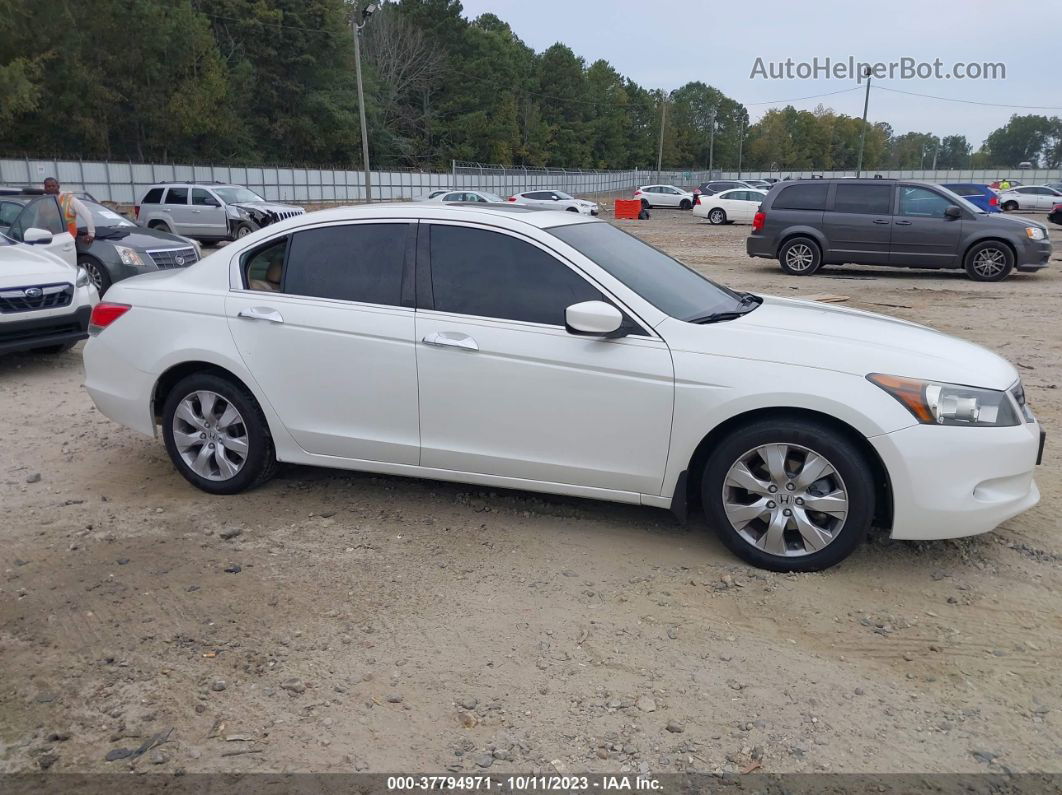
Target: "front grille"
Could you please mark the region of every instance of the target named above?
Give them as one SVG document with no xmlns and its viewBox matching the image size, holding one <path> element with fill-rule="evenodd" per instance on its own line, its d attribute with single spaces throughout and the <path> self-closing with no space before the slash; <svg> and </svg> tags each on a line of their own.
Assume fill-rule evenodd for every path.
<svg viewBox="0 0 1062 795">
<path fill-rule="evenodd" d="M 271 213 L 274 217 L 274 222 L 275 222 L 302 215 L 306 212 L 301 208 L 295 208 L 290 210 L 271 211 Z"/>
<path fill-rule="evenodd" d="M 70 305 L 74 291 L 73 284 L 59 284 L 37 285 L 0 290 L 0 313 L 16 313 L 63 307 Z"/>
<path fill-rule="evenodd" d="M 158 269 L 169 269 L 180 268 L 189 266 L 197 261 L 198 257 L 195 248 L 188 248 L 153 250 L 147 252 Z"/>
</svg>

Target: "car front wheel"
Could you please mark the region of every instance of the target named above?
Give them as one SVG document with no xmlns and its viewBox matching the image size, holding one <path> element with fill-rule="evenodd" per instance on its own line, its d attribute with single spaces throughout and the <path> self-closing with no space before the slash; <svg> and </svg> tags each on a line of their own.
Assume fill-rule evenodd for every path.
<svg viewBox="0 0 1062 795">
<path fill-rule="evenodd" d="M 708 215 L 708 219 L 711 224 L 718 225 L 726 224 L 727 219 L 725 211 L 720 208 L 713 208 Z"/>
<path fill-rule="evenodd" d="M 182 379 L 167 395 L 162 414 L 162 431 L 167 452 L 178 471 L 195 486 L 212 494 L 234 494 L 260 485 L 274 475 L 278 465 L 274 447 L 265 418 L 255 398 L 242 386 L 229 379 L 208 373 L 197 373 Z"/>
<path fill-rule="evenodd" d="M 765 419 L 736 430 L 717 445 L 705 468 L 702 483 L 702 498 L 706 516 L 725 545 L 747 563 L 774 571 L 817 571 L 833 565 L 847 557 L 864 539 L 874 515 L 875 496 L 872 473 L 861 451 L 848 439 L 828 425 L 810 420 Z"/>
<path fill-rule="evenodd" d="M 78 265 L 84 268 L 97 290 L 100 297 L 102 297 L 112 284 L 112 280 L 108 271 L 100 262 L 93 257 L 86 255 L 80 255 L 78 258 Z"/>
<path fill-rule="evenodd" d="M 779 252 L 779 262 L 782 268 L 787 274 L 801 276 L 811 275 L 818 271 L 822 264 L 822 254 L 818 245 L 814 240 L 804 237 L 797 237 L 786 242 Z"/>
<path fill-rule="evenodd" d="M 1014 265 L 1014 256 L 1008 246 L 995 241 L 985 241 L 974 246 L 967 252 L 964 262 L 964 268 L 969 278 L 975 281 L 992 282 L 1001 281 L 1009 275 Z"/>
</svg>

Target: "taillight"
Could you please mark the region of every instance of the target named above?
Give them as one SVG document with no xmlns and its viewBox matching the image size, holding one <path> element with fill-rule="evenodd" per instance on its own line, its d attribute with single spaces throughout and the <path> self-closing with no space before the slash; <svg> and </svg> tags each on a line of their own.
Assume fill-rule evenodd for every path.
<svg viewBox="0 0 1062 795">
<path fill-rule="evenodd" d="M 995 206 L 999 204 L 999 201 L 997 196 L 991 196 L 988 201 L 989 205 L 991 206 Z"/>
<path fill-rule="evenodd" d="M 642 195 L 642 191 L 640 190 L 635 190 L 633 195 L 636 196 L 640 196 Z"/>
<path fill-rule="evenodd" d="M 89 329 L 90 333 L 98 334 L 101 331 L 113 323 L 131 309 L 131 305 L 105 302 L 100 302 L 92 310 L 89 323 Z"/>
<path fill-rule="evenodd" d="M 701 196 L 698 192 L 694 197 L 694 203 L 695 205 L 699 205 L 701 201 Z"/>
<path fill-rule="evenodd" d="M 517 197 L 515 196 L 510 196 L 507 201 L 510 202 L 515 202 L 517 201 Z"/>
<path fill-rule="evenodd" d="M 755 215 L 752 224 L 752 230 L 757 231 L 762 230 L 765 224 L 766 214 L 762 211 L 758 211 Z"/>
<path fill-rule="evenodd" d="M 134 205 L 134 217 L 138 218 L 139 217 L 140 205 Z"/>
</svg>

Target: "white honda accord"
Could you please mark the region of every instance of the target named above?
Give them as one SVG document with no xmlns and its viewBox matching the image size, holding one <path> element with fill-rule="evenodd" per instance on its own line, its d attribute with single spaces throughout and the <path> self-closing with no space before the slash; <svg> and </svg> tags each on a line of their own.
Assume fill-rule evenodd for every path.
<svg viewBox="0 0 1062 795">
<path fill-rule="evenodd" d="M 684 517 L 689 504 L 698 502 L 728 548 L 754 565 L 782 571 L 822 569 L 848 556 L 875 522 L 899 539 L 932 539 L 984 533 L 1039 501 L 1033 477 L 1043 439 L 1012 364 L 983 348 L 918 325 L 859 311 L 739 292 L 722 287 L 608 223 L 576 214 L 515 207 L 395 204 L 322 211 L 288 219 L 260 230 L 184 269 L 151 273 L 117 283 L 94 311 L 85 356 L 87 390 L 105 416 L 147 435 L 160 431 L 175 468 L 194 485 L 212 494 L 229 494 L 260 485 L 284 462 L 389 473 L 659 506 Z"/>
</svg>

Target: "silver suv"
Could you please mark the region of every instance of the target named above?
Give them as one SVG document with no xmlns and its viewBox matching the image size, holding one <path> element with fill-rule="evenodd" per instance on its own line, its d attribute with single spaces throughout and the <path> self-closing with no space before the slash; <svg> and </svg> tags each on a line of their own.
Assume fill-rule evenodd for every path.
<svg viewBox="0 0 1062 795">
<path fill-rule="evenodd" d="M 141 225 L 208 242 L 239 239 L 262 227 L 293 216 L 304 214 L 305 210 L 297 206 L 269 202 L 246 187 L 226 184 L 178 182 L 151 185 L 134 207 L 136 218 Z"/>
</svg>

